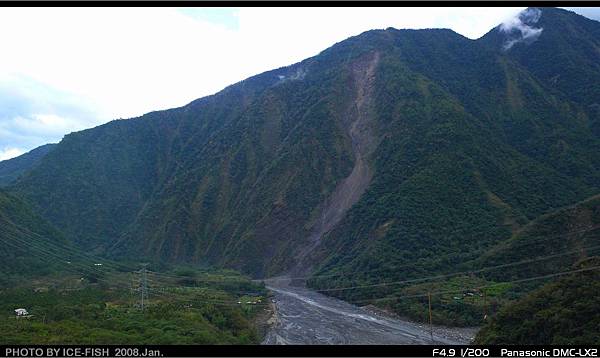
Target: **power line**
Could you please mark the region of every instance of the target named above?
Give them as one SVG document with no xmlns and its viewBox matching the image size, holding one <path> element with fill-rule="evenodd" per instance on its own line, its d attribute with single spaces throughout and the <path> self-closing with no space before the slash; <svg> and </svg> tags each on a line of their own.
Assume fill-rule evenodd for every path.
<svg viewBox="0 0 600 358">
<path fill-rule="evenodd" d="M 140 272 L 142 274 L 140 290 L 141 290 L 141 308 L 143 312 L 144 310 L 144 299 L 146 296 L 146 301 L 147 299 L 147 292 L 148 287 L 147 282 L 146 269 L 147 263 L 144 263 Z"/>
<path fill-rule="evenodd" d="M 54 264 L 61 263 L 64 268 L 68 271 L 80 274 L 83 273 L 87 274 L 91 274 L 108 273 L 105 271 L 101 271 L 97 269 L 80 264 L 74 261 L 69 263 L 65 262 L 63 257 L 49 251 L 45 251 L 37 247 L 30 245 L 26 247 L 38 251 L 37 256 L 43 258 L 48 262 Z M 93 277 L 99 281 L 105 282 L 110 285 L 119 287 L 119 285 L 115 285 L 115 283 L 123 284 L 117 280 L 110 281 L 104 280 L 98 277 Z M 22 247 L 17 246 L 15 242 L 17 240 L 10 241 L 0 238 L 0 242 L 1 241 L 5 243 L 18 249 L 22 249 Z"/>
<path fill-rule="evenodd" d="M 432 280 L 446 278 L 461 275 L 466 275 L 478 273 L 500 268 L 504 268 L 529 263 L 546 260 L 552 258 L 569 255 L 580 253 L 581 247 L 580 249 L 553 255 L 539 257 L 531 259 L 515 262 L 493 266 L 486 267 L 481 269 L 456 272 L 448 274 L 417 278 L 408 280 L 387 282 L 371 284 L 342 287 L 321 289 L 316 289 L 313 291 L 321 292 L 342 291 L 346 290 L 388 286 Z M 600 248 L 600 244 L 595 246 L 587 247 L 582 249 L 589 250 Z"/>
<path fill-rule="evenodd" d="M 133 268 L 103 258 L 85 253 L 73 247 L 61 245 L 55 242 L 44 241 L 46 242 L 37 242 L 40 246 L 48 248 L 48 245 L 53 245 L 75 257 L 79 257 L 102 262 L 103 265 L 110 266 L 118 270 L 124 270 L 131 271 Z M 373 272 L 386 271 L 404 267 L 414 266 L 418 263 L 413 262 L 395 266 L 370 270 L 361 270 L 353 272 L 315 275 L 280 278 L 263 278 L 257 280 L 273 280 L 275 281 L 285 279 L 303 279 L 325 277 L 348 276 L 354 273 L 361 273 L 361 274 Z M 592 231 L 600 227 L 600 224 L 586 229 L 545 237 L 541 240 L 532 241 L 528 239 L 515 247 L 522 247 L 550 240 L 559 237 L 580 233 Z M 33 235 L 43 239 L 48 240 L 48 238 L 22 227 L 7 219 L 13 226 L 17 230 L 22 232 L 26 231 L 32 234 L 29 235 L 23 233 L 29 237 Z M 165 274 L 156 272 L 147 271 L 159 276 L 181 279 L 185 277 Z M 239 278 L 239 276 L 225 276 L 221 278 Z M 202 281 L 211 282 L 211 280 L 205 279 Z M 196 280 L 201 281 L 201 279 L 193 278 Z M 337 291 L 337 288 L 332 289 Z"/>
<path fill-rule="evenodd" d="M 148 270 L 148 273 L 161 277 L 169 278 L 178 279 L 192 278 L 198 281 L 202 281 L 211 282 L 214 280 L 215 282 L 219 282 L 219 279 L 228 279 L 226 278 L 233 279 L 231 278 L 241 279 L 238 281 L 244 281 L 242 276 L 234 276 L 236 275 L 228 276 L 221 276 L 217 278 L 212 279 L 212 280 L 195 277 L 183 276 L 166 274 Z M 212 274 L 216 276 L 218 274 Z"/>
<path fill-rule="evenodd" d="M 18 243 L 29 249 L 33 249 L 38 251 L 38 256 L 43 258 L 52 263 L 62 263 L 67 270 L 73 271 L 79 273 L 83 272 L 89 274 L 89 273 L 96 274 L 107 274 L 110 272 L 108 271 L 101 270 L 95 267 L 91 267 L 75 261 L 67 263 L 64 259 L 64 257 L 56 253 L 24 241 L 16 237 L 12 237 L 13 241 L 0 240 L 14 247 L 21 249 L 21 247 L 15 245 Z M 99 277 L 93 277 L 98 281 L 103 282 L 110 286 L 122 288 L 129 287 L 128 279 L 124 280 L 117 276 L 114 276 L 110 281 L 107 279 L 103 279 Z M 115 272 L 113 275 L 117 275 Z"/>
<path fill-rule="evenodd" d="M 45 251 L 37 247 L 33 247 L 21 241 L 15 240 L 28 248 L 33 248 L 38 251 L 37 256 L 42 258 L 49 262 L 56 262 L 55 258 L 62 258 L 62 257 L 49 251 Z M 99 273 L 98 271 L 94 271 L 93 268 L 85 266 L 81 264 L 67 264 L 63 260 L 59 260 L 66 269 L 78 273 L 82 273 L 79 271 Z M 108 279 L 96 278 L 98 281 L 103 282 L 111 286 L 126 289 L 131 289 L 130 284 L 125 284 L 125 281 L 114 278 L 109 281 Z M 207 299 L 202 299 L 201 302 L 219 305 L 224 304 L 236 304 L 234 301 L 219 301 Z M 146 302 L 148 298 L 147 294 L 150 289 L 147 284 L 147 276 L 146 279 L 142 281 L 141 285 L 146 288 L 142 290 L 143 298 Z M 170 294 L 163 292 L 156 292 L 156 295 L 173 298 L 181 299 L 183 297 L 174 294 Z M 1 241 L 15 248 L 22 248 L 15 244 L 15 242 L 0 238 Z"/>
<path fill-rule="evenodd" d="M 425 277 L 408 280 L 400 281 L 388 282 L 365 285 L 361 285 L 335 288 L 317 289 L 314 291 L 321 292 L 340 291 L 345 290 L 384 286 L 396 285 L 406 283 L 417 282 L 450 277 L 463 274 L 471 274 L 488 271 L 493 269 L 513 266 L 528 263 L 534 262 L 556 257 L 579 253 L 581 249 L 578 250 L 559 254 L 539 257 L 533 259 L 516 262 L 483 268 L 484 269 L 457 272 L 449 274 Z M 598 248 L 599 246 L 583 248 L 588 250 Z M 181 278 L 181 277 L 166 275 L 162 275 L 168 277 L 174 277 Z M 590 231 L 591 229 L 577 231 L 579 232 Z M 161 275 L 161 274 L 153 272 L 155 274 Z"/>
<path fill-rule="evenodd" d="M 256 280 L 265 280 L 276 281 L 292 279 L 305 279 L 325 277 L 348 276 L 355 273 L 360 273 L 360 274 L 392 270 L 405 267 L 413 267 L 419 264 L 419 262 L 411 262 L 400 265 L 389 266 L 384 268 L 379 268 L 368 270 L 360 270 L 345 272 L 326 274 L 318 274 L 306 276 L 283 277 L 263 278 Z M 549 241 L 556 238 L 581 233 L 593 231 L 600 228 L 600 225 L 596 225 L 589 228 L 581 230 L 568 232 L 566 233 L 549 236 L 544 236 L 544 239 L 532 241 L 531 240 L 523 241 L 516 245 L 512 245 L 512 243 L 516 240 L 506 241 L 505 242 L 511 245 L 510 248 L 520 248 L 543 242 Z M 349 255 L 347 257 L 355 257 Z"/>
<path fill-rule="evenodd" d="M 132 267 L 123 265 L 113 261 L 102 258 L 98 256 L 92 255 L 87 254 L 75 248 L 71 247 L 58 245 L 57 243 L 43 242 L 45 243 L 37 242 L 43 247 L 49 248 L 48 244 L 49 245 L 54 245 L 55 247 L 50 246 L 53 250 L 57 246 L 61 251 L 65 251 L 74 256 L 101 262 L 105 265 L 112 267 L 118 270 L 125 270 L 130 271 L 134 269 Z M 153 274 L 180 279 L 185 278 L 180 276 L 171 275 L 155 272 L 149 270 L 146 272 L 152 272 Z M 29 237 L 33 237 L 31 235 L 34 235 L 40 238 L 47 240 L 47 238 L 29 230 L 23 229 L 31 233 L 30 235 L 24 233 L 23 234 Z M 223 276 L 223 278 L 238 278 L 241 276 Z M 18 225 L 11 222 L 14 226 L 18 228 Z"/>
<path fill-rule="evenodd" d="M 382 283 L 377 284 L 326 289 L 316 290 L 320 292 L 335 291 L 351 289 L 356 289 L 369 287 L 384 286 L 443 278 L 463 274 L 470 274 L 487 271 L 493 269 L 501 268 L 539 261 L 551 258 L 568 255 L 580 252 L 579 250 L 553 255 L 539 257 L 532 259 L 484 268 L 479 270 L 463 271 L 445 275 L 432 276 L 410 280 Z M 54 243 L 48 242 L 44 245 L 37 246 L 31 243 L 25 242 L 17 239 L 14 233 L 9 234 L 7 230 L 0 230 L 3 231 L 17 241 L 29 248 L 33 248 L 45 254 L 46 259 L 54 257 L 59 258 L 63 258 L 49 249 L 57 250 L 57 247 L 62 248 Z M 572 272 L 581 272 L 579 271 L 569 271 L 567 272 L 524 279 L 520 280 L 510 281 L 508 283 L 520 282 L 566 274 Z M 104 271 L 98 271 L 91 267 L 84 266 L 81 264 L 71 264 L 72 266 L 79 267 L 81 270 L 96 273 L 100 272 L 105 273 Z M 586 229 L 554 236 L 557 237 L 594 230 L 596 227 Z M 68 249 L 82 257 L 97 259 L 95 256 L 83 255 L 72 248 Z M 154 274 L 165 277 L 175 277 L 180 279 L 184 277 L 155 273 Z M 147 293 L 147 275 L 144 279 L 146 295 Z M 106 280 L 98 279 L 110 284 L 115 285 L 115 281 L 110 282 Z M 588 250 L 598 248 L 598 246 L 582 248 Z M 17 247 L 9 241 L 2 240 L 10 245 Z M 389 298 L 364 300 L 369 301 L 380 300 Z M 491 287 L 502 283 L 480 287 Z M 39 237 L 48 239 L 40 235 L 32 233 Z M 548 237 L 543 240 L 539 240 L 539 242 L 548 240 Z M 458 291 L 444 291 L 449 293 Z M 420 297 L 418 294 L 411 297 Z M 25 234 L 29 238 L 33 236 Z M 406 298 L 412 296 L 402 296 Z M 441 293 L 437 291 L 435 294 Z M 38 241 L 37 244 L 42 244 Z"/>
<path fill-rule="evenodd" d="M 495 287 L 501 285 L 526 282 L 562 276 L 569 274 L 583 272 L 592 271 L 600 269 L 600 265 L 591 267 L 566 271 L 544 275 L 525 278 L 516 280 L 499 282 L 491 284 L 472 287 L 459 290 L 450 290 L 430 292 L 425 294 L 405 295 L 389 297 L 378 298 L 358 300 L 353 300 L 350 302 L 357 303 L 377 302 L 382 301 L 395 300 L 411 298 L 418 298 L 425 297 L 429 294 L 434 295 L 448 294 L 460 292 L 467 290 L 481 290 L 487 288 Z"/>
<path fill-rule="evenodd" d="M 59 248 L 63 251 L 71 253 L 73 255 L 86 258 L 91 259 L 98 261 L 104 261 L 103 263 L 109 266 L 117 267 L 123 269 L 127 271 L 131 271 L 132 267 L 121 264 L 114 261 L 103 258 L 95 255 L 91 255 L 75 247 L 70 246 L 58 243 L 59 242 L 52 241 L 47 237 L 41 235 L 28 229 L 16 224 L 10 220 L 6 219 L 15 229 L 23 234 L 28 237 L 37 237 L 43 239 L 44 243 L 53 245 Z"/>
<path fill-rule="evenodd" d="M 24 246 L 29 248 L 33 248 L 37 251 L 39 251 L 38 256 L 40 256 L 49 262 L 56 262 L 56 258 L 63 258 L 55 253 L 41 249 L 38 247 L 30 245 L 23 241 L 21 241 L 15 238 L 15 241 L 20 242 Z M 93 272 L 94 273 L 108 273 L 104 271 L 95 270 L 94 268 L 83 265 L 84 264 L 71 263 L 67 265 L 64 265 L 64 260 L 59 260 L 64 266 L 72 271 L 79 273 L 82 271 L 85 273 Z M 115 287 L 124 288 L 130 286 L 125 286 L 126 281 L 117 278 L 117 276 L 110 280 L 97 277 L 95 279 L 99 281 Z M 1 241 L 5 242 L 14 247 L 19 248 L 14 242 L 7 242 L 0 238 Z M 147 294 L 148 290 L 139 290 L 142 291 L 144 299 L 147 301 Z M 245 291 L 243 292 L 234 292 L 236 293 L 246 294 L 250 293 Z M 75 268 L 79 268 L 79 270 L 75 270 Z M 146 283 L 148 279 L 146 276 Z M 224 303 L 222 302 L 215 302 L 218 303 Z M 172 294 L 171 297 L 175 297 Z"/>
<path fill-rule="evenodd" d="M 59 262 L 67 262 L 65 257 L 62 252 L 61 248 L 57 248 L 53 246 L 49 243 L 45 245 L 42 244 L 38 241 L 32 242 L 26 241 L 21 237 L 16 236 L 12 234 L 4 232 L 4 234 L 10 237 L 13 242 L 19 243 L 24 246 L 25 250 L 30 249 L 35 249 L 46 254 L 58 259 Z M 89 271 L 106 273 L 102 271 L 98 266 L 94 265 L 94 267 L 84 266 Z M 70 259 L 74 261 L 68 261 L 70 265 L 84 267 L 83 264 L 77 264 L 76 260 Z M 81 259 L 75 255 L 70 255 L 69 258 L 71 258 L 70 256 Z M 58 263 L 55 261 L 51 261 L 51 263 Z M 90 260 L 87 257 L 86 260 Z"/>
<path fill-rule="evenodd" d="M 52 247 L 52 245 L 41 246 L 37 246 L 33 243 L 25 241 L 21 238 L 18 238 L 11 234 L 7 234 L 12 237 L 13 243 L 9 243 L 14 247 L 20 248 L 15 246 L 15 242 L 20 243 L 25 247 L 29 249 L 34 249 L 40 252 L 38 255 L 43 257 L 51 263 L 56 263 L 55 257 L 59 259 L 58 262 L 65 263 L 64 258 L 61 254 L 60 248 Z M 75 261 L 68 263 L 68 266 L 62 265 L 70 269 L 77 268 L 87 273 L 100 273 L 105 274 L 110 273 L 95 267 L 97 266 L 91 267 Z M 116 279 L 110 281 L 99 278 L 95 278 L 98 280 L 106 283 L 115 287 L 115 283 L 123 284 L 127 281 Z M 52 250 L 59 250 L 58 254 Z M 110 269 L 115 269 L 108 266 L 106 266 Z M 90 258 L 84 257 L 86 259 Z"/>
</svg>

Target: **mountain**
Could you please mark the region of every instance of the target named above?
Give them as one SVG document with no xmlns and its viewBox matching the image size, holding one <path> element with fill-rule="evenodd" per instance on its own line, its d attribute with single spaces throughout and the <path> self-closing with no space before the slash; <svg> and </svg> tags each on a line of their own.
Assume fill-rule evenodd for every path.
<svg viewBox="0 0 600 358">
<path fill-rule="evenodd" d="M 69 246 L 63 235 L 50 224 L 34 213 L 27 205 L 17 198 L 0 190 L 0 283 L 5 284 L 15 277 L 25 277 L 40 276 L 53 272 L 56 268 L 55 263 L 60 256 L 68 257 L 66 250 L 59 247 Z"/>
<path fill-rule="evenodd" d="M 569 12 L 539 8 L 540 35 L 504 49 L 498 28 L 479 40 L 471 40 L 447 29 L 409 30 L 373 30 L 348 39 L 300 63 L 258 75 L 180 108 L 150 113 L 138 118 L 114 121 L 98 127 L 68 135 L 34 167 L 8 189 L 25 200 L 73 242 L 89 251 L 109 255 L 232 267 L 260 277 L 288 272 L 300 276 L 315 272 L 314 288 L 417 277 L 446 271 L 464 262 L 472 262 L 541 216 L 600 193 L 600 139 L 597 134 L 593 103 L 568 91 L 569 85 L 556 85 L 520 52 L 543 56 L 547 39 L 557 30 L 565 41 L 581 42 L 568 57 L 600 61 L 600 52 L 591 52 L 600 24 Z"/>
<path fill-rule="evenodd" d="M 581 105 L 588 113 L 592 131 L 596 136 L 600 136 L 600 88 L 596 85 L 600 79 L 600 64 L 598 60 L 600 53 L 600 29 L 597 22 L 563 9 L 546 8 L 542 9 L 531 8 L 521 14 L 521 24 L 510 31 L 502 31 L 500 27 L 494 29 L 479 40 L 497 50 L 501 50 L 508 44 L 513 43 L 515 34 L 538 34 L 530 37 L 535 41 L 519 41 L 504 52 L 512 59 L 516 61 L 552 90 L 559 91 L 571 100 Z M 516 28 L 527 29 L 524 33 L 520 33 Z"/>
<path fill-rule="evenodd" d="M 0 187 L 6 186 L 16 181 L 20 175 L 37 165 L 44 156 L 54 148 L 57 144 L 47 144 L 36 148 L 24 154 L 14 158 L 2 161 L 0 161 Z"/>
<path fill-rule="evenodd" d="M 507 51 L 490 45 L 488 35 L 474 42 L 447 32 L 446 38 L 426 31 L 416 31 L 409 41 L 406 36 L 397 42 L 401 54 L 394 58 L 434 83 L 441 93 L 432 101 L 425 91 L 417 92 L 413 99 L 406 95 L 405 89 L 419 85 L 417 78 L 385 94 L 389 115 L 395 125 L 385 132 L 389 139 L 380 146 L 379 171 L 364 197 L 349 213 L 344 221 L 326 237 L 319 253 L 321 265 L 315 287 L 343 286 L 380 281 L 383 276 L 389 280 L 412 278 L 448 270 L 478 257 L 499 242 L 509 238 L 528 222 L 544 214 L 598 193 L 598 137 L 593 134 L 589 111 L 543 81 L 513 58 L 512 50 L 533 48 L 549 34 L 543 31 L 536 42 L 517 44 Z M 564 12 L 542 8 L 540 19 L 552 18 Z M 574 23 L 580 21 L 580 16 L 567 12 Z M 599 22 L 593 22 L 595 30 L 600 28 Z M 354 273 L 350 278 L 340 273 Z M 587 32 L 577 37 L 586 38 Z"/>
<path fill-rule="evenodd" d="M 597 328 L 600 324 L 600 316 L 596 313 L 600 302 L 598 293 L 600 289 L 600 272 L 591 268 L 600 266 L 600 260 L 596 257 L 579 263 L 574 269 L 580 271 L 543 286 L 516 302 L 503 308 L 493 319 L 480 330 L 475 340 L 475 344 L 597 344 L 600 340 L 600 332 Z"/>
<path fill-rule="evenodd" d="M 348 102 L 342 95 L 350 96 L 346 85 L 352 78 L 319 63 L 346 60 L 332 55 L 319 60 L 312 60 L 252 78 L 230 87 L 216 95 L 198 100 L 183 108 L 153 113 L 132 120 L 114 121 L 96 128 L 68 135 L 41 163 L 11 189 L 34 203 L 40 212 L 80 245 L 92 249 L 97 247 L 124 255 L 134 252 L 156 258 L 195 262 L 204 260 L 244 268 L 250 272 L 259 272 L 267 262 L 290 260 L 289 251 L 303 239 L 304 225 L 310 218 L 311 212 L 332 190 L 337 179 L 345 176 L 351 170 L 350 143 L 345 134 L 341 108 Z"/>
</svg>

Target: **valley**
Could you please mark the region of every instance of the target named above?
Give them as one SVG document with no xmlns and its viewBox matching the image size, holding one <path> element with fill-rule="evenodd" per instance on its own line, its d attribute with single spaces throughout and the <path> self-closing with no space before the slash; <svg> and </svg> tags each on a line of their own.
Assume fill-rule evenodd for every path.
<svg viewBox="0 0 600 358">
<path fill-rule="evenodd" d="M 512 343 L 566 344 L 598 342 L 600 333 L 564 330 L 583 318 L 591 328 L 600 318 L 600 307 L 595 296 L 600 244 L 600 22 L 557 8 L 528 8 L 513 19 L 521 28 L 500 24 L 474 40 L 447 29 L 377 29 L 352 36 L 300 62 L 255 75 L 181 107 L 157 111 L 67 134 L 58 144 L 49 144 L 0 163 L 0 303 L 2 343 L 125 343 L 132 340 L 151 344 L 431 344 L 430 320 L 435 344 Z M 32 313 L 27 320 L 12 316 L 21 305 Z M 535 38 L 520 38 L 524 26 Z M 529 326 L 514 328 L 521 317 Z M 567 300 L 551 294 L 563 291 Z"/>
<path fill-rule="evenodd" d="M 276 307 L 276 322 L 261 344 L 421 344 L 432 344 L 431 333 L 427 324 L 405 321 L 388 317 L 315 292 L 305 288 L 289 285 L 290 280 L 282 277 L 266 280 L 267 288 L 272 291 Z M 454 329 L 443 327 L 434 327 L 433 344 L 469 344 L 474 336 L 475 330 Z"/>
</svg>

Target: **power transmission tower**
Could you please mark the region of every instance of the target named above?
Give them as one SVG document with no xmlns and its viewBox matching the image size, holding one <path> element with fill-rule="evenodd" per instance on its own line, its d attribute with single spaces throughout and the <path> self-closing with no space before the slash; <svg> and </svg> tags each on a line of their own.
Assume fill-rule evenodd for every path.
<svg viewBox="0 0 600 358">
<path fill-rule="evenodd" d="M 129 298 L 131 306 L 134 307 L 135 307 L 135 290 L 136 292 L 135 283 L 135 276 L 133 271 L 131 274 L 131 281 L 130 296 Z"/>
<path fill-rule="evenodd" d="M 142 312 L 144 309 L 144 302 L 148 300 L 148 296 L 147 277 L 147 273 L 146 266 L 149 264 L 145 263 L 143 264 L 142 265 L 142 269 L 140 270 L 141 276 L 140 288 L 141 294 L 141 306 Z"/>
</svg>

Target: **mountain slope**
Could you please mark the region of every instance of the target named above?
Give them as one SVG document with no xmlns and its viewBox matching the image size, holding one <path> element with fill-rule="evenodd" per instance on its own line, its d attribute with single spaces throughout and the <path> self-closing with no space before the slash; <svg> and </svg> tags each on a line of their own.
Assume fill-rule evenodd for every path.
<svg viewBox="0 0 600 358">
<path fill-rule="evenodd" d="M 36 148 L 20 156 L 8 160 L 0 161 L 0 187 L 9 185 L 17 180 L 19 176 L 39 163 L 42 158 L 55 147 L 56 144 L 47 144 Z"/>
<path fill-rule="evenodd" d="M 395 86 L 379 87 L 381 101 L 377 107 L 387 121 L 387 137 L 379 148 L 375 162 L 376 173 L 371 187 L 342 223 L 327 236 L 318 256 L 322 264 L 311 284 L 317 288 L 366 284 L 376 282 L 409 279 L 447 270 L 479 256 L 498 242 L 508 238 L 523 225 L 543 214 L 598 193 L 598 166 L 600 162 L 598 141 L 591 132 L 585 112 L 561 93 L 549 88 L 503 52 L 493 50 L 480 41 L 471 41 L 440 30 L 445 36 L 424 31 L 404 32 L 397 42 L 400 52 L 393 60 L 398 68 L 402 62 L 420 74 L 401 82 L 394 77 L 400 71 L 391 69 L 385 76 Z M 345 297 L 365 296 L 359 292 L 346 292 Z"/>
<path fill-rule="evenodd" d="M 571 268 L 582 257 L 597 255 L 600 251 L 600 196 L 595 196 L 577 204 L 557 210 L 530 222 L 509 239 L 503 241 L 475 260 L 474 265 L 482 267 L 499 265 L 529 259 L 533 256 L 544 256 L 561 255 L 561 256 L 524 267 L 507 268 L 487 274 L 487 278 L 499 281 L 507 281 L 524 277 L 542 275 Z"/>
<path fill-rule="evenodd" d="M 588 257 L 600 255 L 600 197 L 595 196 L 574 205 L 559 209 L 536 219 L 516 230 L 510 238 L 500 240 L 489 248 L 483 250 L 472 260 L 468 260 L 468 248 L 457 250 L 455 254 L 466 260 L 452 260 L 454 255 L 442 256 L 439 260 L 448 266 L 438 266 L 436 271 L 410 277 L 410 271 L 402 276 L 393 276 L 393 271 L 407 272 L 406 267 L 419 268 L 426 272 L 438 261 L 421 257 L 416 262 L 407 259 L 404 263 L 384 261 L 378 266 L 374 264 L 377 257 L 372 256 L 374 261 L 359 272 L 353 272 L 333 270 L 326 274 L 316 274 L 309 281 L 310 285 L 332 295 L 364 305 L 371 303 L 380 307 L 420 321 L 428 320 L 428 292 L 434 292 L 432 299 L 434 322 L 441 324 L 465 326 L 477 326 L 487 322 L 482 319 L 485 315 L 493 315 L 498 309 L 512 304 L 518 299 L 548 282 L 556 275 L 572 270 L 574 265 Z"/>
<path fill-rule="evenodd" d="M 588 270 L 575 273 L 543 286 L 516 302 L 503 308 L 478 334 L 475 341 L 476 344 L 596 344 L 600 341 L 600 332 L 597 328 L 600 324 L 600 317 L 597 313 L 597 309 L 600 304 L 600 271 L 590 269 L 600 265 L 600 261 L 597 257 L 577 264 L 575 270 Z"/>
<path fill-rule="evenodd" d="M 26 277 L 39 276 L 52 272 L 57 268 L 54 263 L 57 259 L 57 254 L 67 256 L 65 251 L 49 249 L 49 247 L 55 248 L 59 245 L 66 245 L 66 241 L 60 232 L 59 232 L 47 222 L 32 212 L 27 205 L 13 196 L 0 190 L 0 282 L 4 284 L 14 276 Z M 51 254 L 40 255 L 41 250 L 47 252 L 51 251 Z"/>
<path fill-rule="evenodd" d="M 301 275 L 318 266 L 320 275 L 350 272 L 359 274 L 315 283 L 318 287 L 391 279 L 404 279 L 446 270 L 449 266 L 471 260 L 514 233 L 532 219 L 600 192 L 600 140 L 594 135 L 588 111 L 562 91 L 552 87 L 508 52 L 495 49 L 484 41 L 472 41 L 450 30 L 386 30 L 369 31 L 341 42 L 303 62 L 255 76 L 181 108 L 147 114 L 135 119 L 115 121 L 99 127 L 69 135 L 33 169 L 9 189 L 32 203 L 41 214 L 82 247 L 112 255 L 234 267 L 258 277 L 286 272 Z"/>
<path fill-rule="evenodd" d="M 534 42 L 518 41 L 506 51 L 504 46 L 516 37 L 520 38 L 522 34 L 515 29 L 503 31 L 500 25 L 478 40 L 494 50 L 505 52 L 507 56 L 519 63 L 550 88 L 561 92 L 571 100 L 581 105 L 588 114 L 592 129 L 596 136 L 600 136 L 600 89 L 597 84 L 600 80 L 600 26 L 598 22 L 566 10 L 554 8 L 532 8 L 522 14 L 522 28 L 533 29 L 540 31 L 539 35 L 534 37 Z"/>
<path fill-rule="evenodd" d="M 341 119 L 349 93 L 339 78 L 343 75 L 309 63 L 259 76 L 235 85 L 212 97 L 200 100 L 180 109 L 150 114 L 135 120 L 112 122 L 104 126 L 67 136 L 39 167 L 17 184 L 15 191 L 34 201 L 44 214 L 78 242 L 89 248 L 117 243 L 115 252 L 141 252 L 156 257 L 184 260 L 212 259 L 217 262 L 224 253 L 246 266 L 260 269 L 264 260 L 257 253 L 274 256 L 280 253 L 283 259 L 289 259 L 284 246 L 295 244 L 288 235 L 303 239 L 303 226 L 311 212 L 333 188 L 335 181 L 349 171 L 351 163 L 350 141 L 346 137 Z M 302 80 L 293 78 L 302 72 L 309 71 Z M 289 76 L 290 80 L 282 80 L 278 76 Z M 280 237 L 270 238 L 275 231 Z"/>
</svg>

